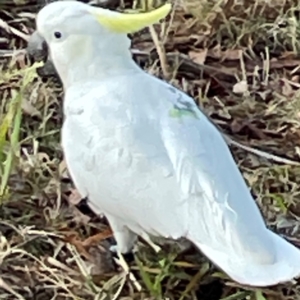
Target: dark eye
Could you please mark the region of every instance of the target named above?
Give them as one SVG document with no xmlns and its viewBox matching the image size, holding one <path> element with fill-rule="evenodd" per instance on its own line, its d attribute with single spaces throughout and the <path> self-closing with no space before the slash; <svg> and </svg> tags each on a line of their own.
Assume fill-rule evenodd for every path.
<svg viewBox="0 0 300 300">
<path fill-rule="evenodd" d="M 54 34 L 55 38 L 60 39 L 62 36 L 61 32 L 58 31 L 54 32 Z"/>
</svg>

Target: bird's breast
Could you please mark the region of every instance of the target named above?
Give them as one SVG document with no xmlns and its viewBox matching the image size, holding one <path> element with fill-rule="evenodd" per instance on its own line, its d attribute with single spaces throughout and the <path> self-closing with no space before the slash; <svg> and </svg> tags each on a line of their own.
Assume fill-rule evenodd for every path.
<svg viewBox="0 0 300 300">
<path fill-rule="evenodd" d="M 170 209 L 173 203 L 180 195 L 172 167 L 159 141 L 149 147 L 146 141 L 148 136 L 151 140 L 155 140 L 154 133 L 149 132 L 143 136 L 133 126 L 113 126 L 108 122 L 99 122 L 97 128 L 90 127 L 82 129 L 72 118 L 67 118 L 63 126 L 62 141 L 64 152 L 70 172 L 76 181 L 85 187 L 89 198 L 101 212 L 116 215 L 139 224 L 148 232 L 157 232 L 156 228 L 152 228 L 153 224 L 161 224 L 162 232 L 169 232 L 163 226 L 180 226 L 169 223 L 164 224 L 164 218 L 174 219 L 174 223 L 179 224 L 176 220 L 176 213 Z M 165 217 L 160 218 L 162 213 Z M 147 124 L 145 128 L 147 133 Z"/>
</svg>

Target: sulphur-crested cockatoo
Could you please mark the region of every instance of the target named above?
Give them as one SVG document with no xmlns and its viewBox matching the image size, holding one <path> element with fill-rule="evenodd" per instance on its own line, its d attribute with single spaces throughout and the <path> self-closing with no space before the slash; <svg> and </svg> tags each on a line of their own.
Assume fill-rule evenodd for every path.
<svg viewBox="0 0 300 300">
<path fill-rule="evenodd" d="M 258 286 L 267 286 L 291 280 L 300 274 L 300 251 L 278 235 L 267 229 L 261 214 L 255 203 L 222 135 L 200 110 L 189 96 L 167 83 L 143 71 L 132 59 L 127 35 L 157 22 L 169 13 L 171 6 L 167 4 L 151 12 L 131 14 L 115 12 L 72 1 L 50 3 L 37 14 L 37 30 L 49 46 L 51 58 L 63 83 L 65 95 L 64 102 L 64 122 L 62 130 L 62 145 L 68 168 L 78 190 L 83 197 L 88 197 L 94 210 L 106 216 L 114 233 L 118 251 L 125 253 L 131 250 L 138 235 L 145 237 L 157 236 L 176 239 L 182 237 L 191 241 L 213 262 L 233 279 L 242 284 Z"/>
</svg>

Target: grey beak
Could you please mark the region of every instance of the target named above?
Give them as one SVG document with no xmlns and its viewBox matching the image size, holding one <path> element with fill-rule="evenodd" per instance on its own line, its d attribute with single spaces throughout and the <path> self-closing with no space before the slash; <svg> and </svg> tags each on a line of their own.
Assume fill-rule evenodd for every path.
<svg viewBox="0 0 300 300">
<path fill-rule="evenodd" d="M 48 58 L 48 47 L 45 40 L 44 40 L 42 36 L 41 37 L 37 31 L 34 31 L 32 35 L 30 37 L 28 42 L 27 49 L 26 49 L 29 56 L 34 59 L 34 61 L 38 62 L 41 61 L 46 61 Z"/>
<path fill-rule="evenodd" d="M 37 69 L 37 73 L 42 77 L 53 77 L 51 76 L 57 77 L 57 74 L 54 66 L 50 59 L 49 54 L 48 47 L 46 42 L 42 36 L 36 31 L 30 36 L 27 47 L 27 49 L 26 49 L 29 57 L 33 59 L 36 63 L 41 61 L 45 62 L 44 66 L 40 68 Z"/>
</svg>

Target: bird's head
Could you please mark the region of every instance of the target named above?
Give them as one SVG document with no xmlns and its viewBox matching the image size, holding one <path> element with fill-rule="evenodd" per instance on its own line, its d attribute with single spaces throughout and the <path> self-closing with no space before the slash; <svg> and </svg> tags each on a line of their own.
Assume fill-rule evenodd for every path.
<svg viewBox="0 0 300 300">
<path fill-rule="evenodd" d="M 167 4 L 153 11 L 145 13 L 122 13 L 88 5 L 77 1 L 57 1 L 46 6 L 38 13 L 36 22 L 39 35 L 44 38 L 50 50 L 50 56 L 61 78 L 64 82 L 64 77 L 70 77 L 70 69 L 77 66 L 77 72 L 81 72 L 95 76 L 95 69 L 101 72 L 100 64 L 103 69 L 107 70 L 122 66 L 121 60 L 125 61 L 131 58 L 129 50 L 130 44 L 127 34 L 136 32 L 144 28 L 157 22 L 168 14 L 171 8 L 171 4 Z"/>
</svg>

